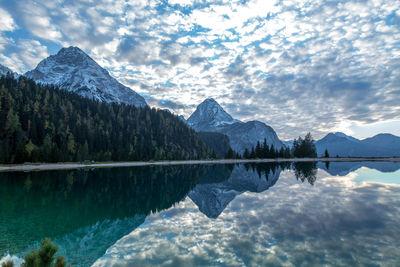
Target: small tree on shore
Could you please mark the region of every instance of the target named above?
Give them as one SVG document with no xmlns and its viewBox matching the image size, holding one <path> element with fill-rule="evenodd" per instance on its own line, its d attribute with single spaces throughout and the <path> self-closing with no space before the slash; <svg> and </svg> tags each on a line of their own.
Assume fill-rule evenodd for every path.
<svg viewBox="0 0 400 267">
<path fill-rule="evenodd" d="M 324 156 L 325 158 L 329 158 L 329 154 L 327 149 L 325 149 Z"/>
<path fill-rule="evenodd" d="M 294 140 L 293 145 L 292 152 L 294 157 L 302 158 L 307 157 L 317 157 L 316 148 L 314 141 L 310 133 L 308 133 L 303 140 L 300 136 L 296 141 L 296 139 Z"/>
<path fill-rule="evenodd" d="M 62 256 L 58 256 L 54 264 L 55 255 L 58 250 L 58 246 L 52 243 L 50 239 L 47 238 L 42 241 L 41 246 L 38 250 L 34 250 L 25 256 L 25 262 L 21 265 L 24 267 L 64 267 L 66 266 L 66 262 Z"/>
<path fill-rule="evenodd" d="M 66 267 L 66 262 L 63 256 L 58 256 L 55 260 L 55 255 L 58 250 L 58 246 L 52 243 L 50 239 L 46 238 L 41 242 L 41 246 L 38 250 L 34 250 L 25 256 L 25 261 L 21 265 L 21 267 Z M 7 261 L 9 262 L 2 263 L 0 267 L 14 267 L 14 261 Z"/>
</svg>

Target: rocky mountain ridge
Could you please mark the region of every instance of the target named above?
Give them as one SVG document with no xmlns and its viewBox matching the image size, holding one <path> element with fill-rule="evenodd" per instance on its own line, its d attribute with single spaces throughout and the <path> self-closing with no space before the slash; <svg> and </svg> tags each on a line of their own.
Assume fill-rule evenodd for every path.
<svg viewBox="0 0 400 267">
<path fill-rule="evenodd" d="M 279 139 L 273 128 L 262 122 L 254 120 L 254 121 L 243 122 L 235 119 L 229 114 L 212 98 L 208 98 L 199 105 L 191 116 L 187 119 L 187 124 L 197 132 L 203 131 L 223 133 L 229 137 L 232 149 L 240 153 L 244 152 L 246 148 L 249 149 L 256 145 L 257 141 L 263 142 L 265 138 L 269 146 L 273 144 L 275 148 L 279 149 L 284 145 Z"/>
</svg>

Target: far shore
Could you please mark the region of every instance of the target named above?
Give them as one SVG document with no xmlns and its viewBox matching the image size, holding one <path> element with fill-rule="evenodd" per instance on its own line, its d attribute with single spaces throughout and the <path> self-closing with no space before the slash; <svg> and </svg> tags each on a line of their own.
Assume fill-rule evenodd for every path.
<svg viewBox="0 0 400 267">
<path fill-rule="evenodd" d="M 268 163 L 291 162 L 354 162 L 367 161 L 390 162 L 400 162 L 400 157 L 376 158 L 364 158 L 360 157 L 348 158 L 338 158 L 293 158 L 285 159 L 287 158 L 267 159 L 228 159 L 206 160 L 188 160 L 166 161 L 153 161 L 119 162 L 91 163 L 29 163 L 13 165 L 0 165 L 0 172 L 15 171 L 30 171 L 53 170 L 73 169 L 84 168 L 96 168 L 119 167 L 151 166 L 166 165 L 179 165 L 202 164 L 225 164 L 248 163 Z"/>
</svg>

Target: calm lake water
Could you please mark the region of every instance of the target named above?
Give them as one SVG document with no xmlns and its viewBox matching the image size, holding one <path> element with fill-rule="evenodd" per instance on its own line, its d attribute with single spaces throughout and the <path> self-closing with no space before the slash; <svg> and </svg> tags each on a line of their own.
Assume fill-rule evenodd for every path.
<svg viewBox="0 0 400 267">
<path fill-rule="evenodd" d="M 230 266 L 291 266 L 332 265 L 336 266 L 365 265 L 400 266 L 400 163 L 378 162 L 333 163 L 209 165 L 141 167 L 62 171 L 0 173 L 0 258 L 8 253 L 20 257 L 38 246 L 43 238 L 49 237 L 60 247 L 59 254 L 65 255 L 68 263 L 77 266 Z"/>
</svg>

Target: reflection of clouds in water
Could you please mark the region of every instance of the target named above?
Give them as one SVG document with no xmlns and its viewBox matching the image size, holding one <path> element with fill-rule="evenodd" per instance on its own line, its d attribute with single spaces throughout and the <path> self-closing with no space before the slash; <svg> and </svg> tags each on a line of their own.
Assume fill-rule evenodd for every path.
<svg viewBox="0 0 400 267">
<path fill-rule="evenodd" d="M 52 241 L 59 246 L 58 254 L 64 256 L 69 264 L 76 266 L 87 266 L 91 264 L 111 245 L 122 236 L 123 236 L 130 232 L 143 222 L 145 219 L 145 215 L 134 215 L 136 216 L 122 219 L 109 220 L 107 219 L 90 226 L 83 227 L 71 233 L 56 238 Z"/>
<path fill-rule="evenodd" d="M 120 240 L 108 250 L 106 254 L 96 262 L 95 266 L 115 265 L 122 266 L 135 264 L 142 265 L 188 266 L 192 265 L 215 265 L 219 264 L 231 266 L 240 265 L 256 266 L 263 265 L 283 265 L 292 266 L 316 264 L 349 265 L 359 264 L 364 265 L 374 262 L 392 266 L 396 264 L 400 255 L 400 233 L 398 224 L 400 212 L 400 186 L 372 183 L 365 183 L 358 185 L 353 182 L 354 177 L 351 172 L 347 177 L 330 177 L 320 170 L 314 186 L 296 181 L 292 173 L 283 172 L 275 186 L 260 194 L 246 193 L 236 197 L 217 219 L 209 219 L 199 211 L 193 202 L 188 198 L 173 209 L 148 217 L 143 225 Z"/>
</svg>

